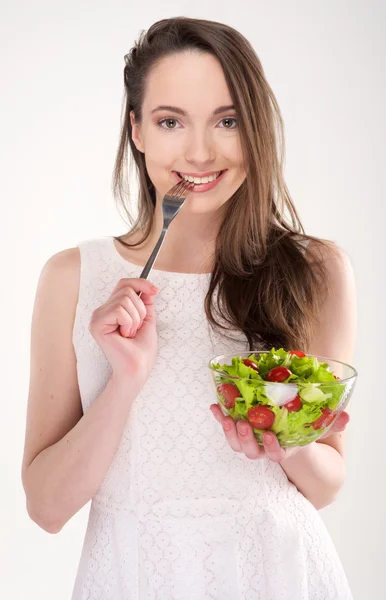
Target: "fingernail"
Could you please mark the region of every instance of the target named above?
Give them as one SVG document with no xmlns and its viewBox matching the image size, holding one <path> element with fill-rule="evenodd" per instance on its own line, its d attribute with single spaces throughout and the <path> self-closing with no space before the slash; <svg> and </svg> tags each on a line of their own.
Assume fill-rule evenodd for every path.
<svg viewBox="0 0 386 600">
<path fill-rule="evenodd" d="M 270 444 L 272 444 L 273 440 L 272 436 L 267 434 L 264 437 L 264 439 L 265 443 Z"/>
<path fill-rule="evenodd" d="M 157 292 L 161 291 L 154 285 L 151 285 L 151 288 L 153 292 Z"/>
<path fill-rule="evenodd" d="M 239 426 L 238 430 L 241 435 L 246 435 L 247 433 L 247 428 L 243 426 Z"/>
<path fill-rule="evenodd" d="M 230 431 L 230 425 L 227 423 L 226 422 L 223 426 L 224 430 L 226 431 Z"/>
</svg>

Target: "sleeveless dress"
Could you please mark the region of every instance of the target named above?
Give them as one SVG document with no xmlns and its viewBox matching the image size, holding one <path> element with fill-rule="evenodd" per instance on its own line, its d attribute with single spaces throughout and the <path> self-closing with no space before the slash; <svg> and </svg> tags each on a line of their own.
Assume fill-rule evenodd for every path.
<svg viewBox="0 0 386 600">
<path fill-rule="evenodd" d="M 147 382 L 133 404 L 117 451 L 101 485 L 91 502 L 88 524 L 71 600 L 353 600 L 340 560 L 319 513 L 288 479 L 280 465 L 266 459 L 252 460 L 230 448 L 221 427 L 208 408 L 217 401 L 207 364 L 216 355 L 250 350 L 242 332 L 214 332 L 209 325 L 203 307 L 210 275 L 175 273 L 153 270 L 150 279 L 160 290 L 155 301 L 159 347 L 156 363 Z M 115 249 L 113 237 L 108 236 L 80 242 L 81 264 L 80 288 L 73 333 L 81 398 L 84 413 L 104 389 L 111 374 L 110 365 L 87 329 L 92 312 L 107 300 L 119 279 L 138 276 L 143 268 L 127 261 Z"/>
</svg>

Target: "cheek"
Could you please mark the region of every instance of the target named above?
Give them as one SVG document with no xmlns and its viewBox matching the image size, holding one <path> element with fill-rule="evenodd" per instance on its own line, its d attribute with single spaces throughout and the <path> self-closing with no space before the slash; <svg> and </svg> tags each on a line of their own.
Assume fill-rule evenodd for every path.
<svg viewBox="0 0 386 600">
<path fill-rule="evenodd" d="M 160 134 L 154 136 L 152 140 L 148 140 L 145 146 L 145 159 L 149 168 L 158 169 L 167 168 L 181 158 L 182 151 L 181 146 L 178 142 L 177 136 L 174 136 L 174 140 L 171 139 L 172 136 L 165 133 L 164 135 Z"/>
<path fill-rule="evenodd" d="M 218 156 L 222 155 L 226 162 L 231 166 L 235 168 L 243 168 L 244 163 L 242 149 L 239 136 L 238 135 L 230 136 L 230 135 L 217 140 L 217 148 Z"/>
<path fill-rule="evenodd" d="M 241 168 L 244 168 L 244 161 L 242 149 L 239 137 L 238 137 L 236 143 L 235 141 L 233 156 L 234 154 L 234 160 L 236 165 Z"/>
</svg>

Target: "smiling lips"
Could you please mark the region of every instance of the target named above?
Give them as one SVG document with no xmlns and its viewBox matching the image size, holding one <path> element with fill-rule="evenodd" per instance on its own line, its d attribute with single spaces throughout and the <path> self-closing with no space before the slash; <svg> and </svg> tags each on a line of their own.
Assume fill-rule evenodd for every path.
<svg viewBox="0 0 386 600">
<path fill-rule="evenodd" d="M 217 172 L 206 173 L 201 176 L 197 176 L 194 174 L 187 174 L 179 172 L 176 172 L 180 178 L 193 183 L 196 185 L 200 185 L 210 183 L 214 181 L 221 176 L 224 171 L 215 171 Z"/>
</svg>

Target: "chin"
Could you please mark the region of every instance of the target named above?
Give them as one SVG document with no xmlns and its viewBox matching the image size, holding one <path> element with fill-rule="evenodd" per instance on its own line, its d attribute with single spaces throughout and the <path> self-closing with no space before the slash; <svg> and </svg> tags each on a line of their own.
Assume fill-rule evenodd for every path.
<svg viewBox="0 0 386 600">
<path fill-rule="evenodd" d="M 185 202 L 182 210 L 191 214 L 202 215 L 207 214 L 211 214 L 215 212 L 223 206 L 228 200 L 220 199 L 210 199 L 207 197 L 205 198 L 203 194 L 190 194 L 187 198 Z"/>
</svg>

